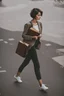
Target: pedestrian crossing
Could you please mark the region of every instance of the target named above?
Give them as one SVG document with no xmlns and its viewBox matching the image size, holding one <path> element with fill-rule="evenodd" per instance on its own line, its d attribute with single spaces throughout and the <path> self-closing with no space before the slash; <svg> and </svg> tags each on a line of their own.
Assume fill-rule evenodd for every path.
<svg viewBox="0 0 64 96">
<path fill-rule="evenodd" d="M 12 45 L 13 44 L 8 41 L 14 41 L 16 39 L 12 38 L 8 38 L 8 40 L 7 41 L 3 39 L 0 39 L 0 42 L 3 42 L 4 44 L 8 44 Z"/>
</svg>

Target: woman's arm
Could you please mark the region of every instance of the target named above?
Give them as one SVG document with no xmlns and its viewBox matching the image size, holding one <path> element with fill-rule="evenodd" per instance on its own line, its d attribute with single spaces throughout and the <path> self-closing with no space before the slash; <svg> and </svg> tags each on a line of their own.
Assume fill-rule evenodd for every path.
<svg viewBox="0 0 64 96">
<path fill-rule="evenodd" d="M 26 40 L 32 40 L 33 38 L 33 36 L 27 35 L 27 33 L 31 25 L 27 23 L 27 24 L 24 25 L 24 30 L 22 34 L 22 37 Z"/>
<path fill-rule="evenodd" d="M 41 21 L 40 23 L 41 31 L 40 29 L 41 32 L 40 33 L 42 34 L 43 27 Z"/>
<path fill-rule="evenodd" d="M 40 21 L 40 28 L 41 26 L 40 31 L 40 35 L 37 37 L 40 38 L 42 37 L 42 23 Z"/>
</svg>

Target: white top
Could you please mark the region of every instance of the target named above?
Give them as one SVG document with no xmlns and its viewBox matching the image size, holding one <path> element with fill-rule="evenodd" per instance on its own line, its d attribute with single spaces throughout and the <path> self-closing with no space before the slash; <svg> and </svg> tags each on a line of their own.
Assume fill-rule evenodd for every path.
<svg viewBox="0 0 64 96">
<path fill-rule="evenodd" d="M 33 28 L 37 30 L 38 32 L 39 30 L 38 25 L 33 25 Z"/>
</svg>

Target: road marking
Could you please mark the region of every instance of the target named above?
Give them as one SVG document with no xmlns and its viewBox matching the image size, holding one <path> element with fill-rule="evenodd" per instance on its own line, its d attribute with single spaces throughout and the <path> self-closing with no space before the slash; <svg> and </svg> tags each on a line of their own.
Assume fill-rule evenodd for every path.
<svg viewBox="0 0 64 96">
<path fill-rule="evenodd" d="M 3 42 L 6 44 L 9 42 L 5 41 Z"/>
<path fill-rule="evenodd" d="M 57 62 L 62 66 L 64 67 L 64 55 L 62 56 L 53 57 L 52 59 Z"/>
<path fill-rule="evenodd" d="M 0 73 L 6 72 L 6 70 L 0 70 Z"/>
<path fill-rule="evenodd" d="M 11 41 L 16 40 L 14 38 L 10 38 L 7 40 Z"/>
<path fill-rule="evenodd" d="M 45 46 L 52 46 L 50 45 L 52 44 L 49 43 L 45 44 Z"/>
</svg>

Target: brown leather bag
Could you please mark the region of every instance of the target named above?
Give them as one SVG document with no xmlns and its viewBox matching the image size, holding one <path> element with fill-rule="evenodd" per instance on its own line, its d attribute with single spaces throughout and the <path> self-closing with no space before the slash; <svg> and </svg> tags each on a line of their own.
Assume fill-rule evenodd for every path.
<svg viewBox="0 0 64 96">
<path fill-rule="evenodd" d="M 26 57 L 27 54 L 29 49 L 29 44 L 25 42 L 21 41 L 19 41 L 17 46 L 16 53 L 22 57 Z"/>
</svg>

